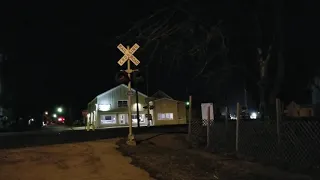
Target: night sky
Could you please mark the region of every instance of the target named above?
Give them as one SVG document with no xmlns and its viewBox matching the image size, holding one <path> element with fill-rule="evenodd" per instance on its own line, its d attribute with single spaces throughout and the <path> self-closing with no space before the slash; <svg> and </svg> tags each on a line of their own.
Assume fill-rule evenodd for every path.
<svg viewBox="0 0 320 180">
<path fill-rule="evenodd" d="M 0 3 L 0 50 L 7 55 L 7 60 L 4 64 L 4 71 L 3 76 L 5 97 L 10 97 L 11 106 L 23 113 L 40 112 L 58 105 L 73 106 L 76 112 L 85 107 L 87 103 L 97 95 L 117 85 L 114 79 L 116 73 L 121 69 L 116 62 L 122 55 L 116 47 L 119 42 L 115 37 L 126 32 L 134 22 L 156 10 L 156 1 L 149 1 L 145 3 L 141 1 L 109 1 L 97 2 L 58 3 L 53 0 L 50 4 L 46 1 L 41 3 L 37 2 L 32 3 L 25 1 L 15 3 L 10 1 Z M 317 39 L 319 30 L 315 12 L 315 7 L 311 0 L 287 2 L 283 11 L 285 18 L 285 43 L 286 69 L 285 87 L 294 87 L 295 91 L 282 90 L 287 99 L 297 98 L 300 90 L 295 90 L 305 85 L 306 77 L 313 75 L 318 64 L 319 58 L 316 54 L 319 44 Z M 250 26 L 246 20 L 245 9 L 251 7 L 250 1 L 242 4 L 234 0 L 227 0 L 220 3 L 224 9 L 220 9 L 232 35 L 230 46 L 232 57 L 238 57 L 242 61 L 254 57 L 250 52 L 255 51 L 246 39 L 250 36 L 251 31 L 247 31 L 246 27 Z M 158 80 L 150 84 L 150 94 L 158 89 L 162 89 L 170 95 L 181 98 L 188 97 L 182 84 L 189 83 L 183 80 L 179 80 L 169 75 L 160 75 L 161 72 L 166 72 L 167 68 L 154 64 L 150 69 L 150 77 Z M 241 98 L 241 85 L 231 86 L 230 96 L 235 102 Z M 144 59 L 140 59 L 142 68 L 144 66 Z M 168 2 L 161 2 L 162 6 Z"/>
</svg>

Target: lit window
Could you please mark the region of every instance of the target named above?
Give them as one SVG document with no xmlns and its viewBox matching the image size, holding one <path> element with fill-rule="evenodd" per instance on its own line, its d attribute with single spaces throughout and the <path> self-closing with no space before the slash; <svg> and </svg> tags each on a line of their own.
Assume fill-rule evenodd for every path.
<svg viewBox="0 0 320 180">
<path fill-rule="evenodd" d="M 158 113 L 158 120 L 173 120 L 173 113 Z"/>
<path fill-rule="evenodd" d="M 132 121 L 133 123 L 137 123 L 137 115 L 136 114 L 132 114 Z M 145 121 L 145 119 L 142 114 L 139 114 L 140 123 L 144 123 Z"/>
<path fill-rule="evenodd" d="M 116 115 L 102 115 L 101 118 L 101 124 L 116 124 Z"/>
</svg>

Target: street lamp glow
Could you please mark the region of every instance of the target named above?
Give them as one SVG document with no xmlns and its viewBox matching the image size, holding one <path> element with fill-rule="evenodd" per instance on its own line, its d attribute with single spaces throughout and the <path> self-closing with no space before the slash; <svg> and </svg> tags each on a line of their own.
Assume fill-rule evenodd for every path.
<svg viewBox="0 0 320 180">
<path fill-rule="evenodd" d="M 53 114 L 53 117 L 56 118 L 58 116 L 55 114 Z"/>
<path fill-rule="evenodd" d="M 60 107 L 56 110 L 60 113 L 62 113 L 63 109 Z"/>
<path fill-rule="evenodd" d="M 257 113 L 253 112 L 252 114 L 251 112 L 250 119 L 257 119 Z"/>
<path fill-rule="evenodd" d="M 186 104 L 188 107 L 190 105 L 189 101 L 187 101 Z"/>
<path fill-rule="evenodd" d="M 48 115 L 48 113 L 49 112 L 45 111 L 45 115 Z"/>
</svg>

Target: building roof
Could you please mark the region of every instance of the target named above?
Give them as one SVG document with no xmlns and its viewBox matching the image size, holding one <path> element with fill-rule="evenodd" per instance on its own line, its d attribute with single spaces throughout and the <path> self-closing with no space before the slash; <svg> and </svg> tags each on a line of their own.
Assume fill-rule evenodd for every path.
<svg viewBox="0 0 320 180">
<path fill-rule="evenodd" d="M 314 106 L 311 104 L 299 104 L 294 101 L 292 101 L 285 107 L 287 108 L 293 105 L 298 108 L 311 108 Z"/>
<path fill-rule="evenodd" d="M 177 100 L 170 98 L 160 98 L 153 100 L 156 101 L 167 100 L 179 102 L 184 102 L 182 101 Z"/>
<path fill-rule="evenodd" d="M 162 91 L 160 90 L 159 90 L 150 97 L 153 97 L 157 99 L 165 98 L 170 99 L 174 99 Z"/>
<path fill-rule="evenodd" d="M 119 88 L 124 87 L 128 89 L 128 86 L 123 84 L 121 84 L 109 90 L 98 95 L 97 98 L 98 98 L 106 94 L 110 93 L 110 92 Z M 148 97 L 148 96 L 140 92 L 139 93 L 138 91 L 139 95 L 146 97 Z M 137 91 L 136 90 L 132 88 L 131 90 L 133 91 Z"/>
</svg>

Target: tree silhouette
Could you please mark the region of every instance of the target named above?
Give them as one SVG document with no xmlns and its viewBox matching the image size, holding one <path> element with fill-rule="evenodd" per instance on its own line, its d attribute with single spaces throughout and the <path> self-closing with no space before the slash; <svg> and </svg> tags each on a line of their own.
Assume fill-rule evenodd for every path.
<svg viewBox="0 0 320 180">
<path fill-rule="evenodd" d="M 243 77 L 248 84 L 255 84 L 248 87 L 248 91 L 259 91 L 261 111 L 266 108 L 266 103 L 273 103 L 281 90 L 281 86 L 284 76 L 284 65 L 282 28 L 281 13 L 280 11 L 283 6 L 283 0 L 273 1 L 260 0 L 250 4 L 233 2 L 232 6 L 238 6 L 230 10 L 218 2 L 213 4 L 203 2 L 201 3 L 185 0 L 179 0 L 172 4 L 156 10 L 148 16 L 139 20 L 125 33 L 117 37 L 119 42 L 132 44 L 136 42 L 142 44 L 143 51 L 141 52 L 147 61 L 148 66 L 153 62 L 165 64 L 167 72 L 180 72 L 185 81 L 190 83 L 186 87 L 197 87 L 200 89 L 206 88 L 212 95 L 227 97 L 227 94 L 221 96 L 221 93 L 227 93 L 225 84 L 232 84 L 231 75 L 239 78 L 235 81 L 243 81 Z M 237 51 L 237 49 L 246 50 L 240 46 L 248 47 L 247 51 L 252 54 L 258 54 L 258 58 L 249 55 L 247 59 L 241 59 L 237 57 L 242 53 Z M 241 23 L 232 22 L 232 18 L 245 14 L 243 17 L 237 18 Z M 272 69 L 277 69 L 276 73 L 267 73 Z M 247 38 L 246 39 L 238 38 L 242 36 Z M 239 43 L 240 39 L 244 42 Z M 229 25 L 233 23 L 237 25 Z"/>
<path fill-rule="evenodd" d="M 210 16 L 211 8 L 203 9 L 204 5 L 199 5 L 193 2 L 183 1 L 179 1 L 170 5 L 157 10 L 150 15 L 140 20 L 133 25 L 128 32 L 118 37 L 118 41 L 127 44 L 131 44 L 137 42 L 144 45 L 142 47 L 144 59 L 148 59 L 146 63 L 148 65 L 156 61 L 162 64 L 167 64 L 166 69 L 166 73 L 170 76 L 173 72 L 178 71 L 182 74 L 184 80 L 191 82 L 202 80 L 202 82 L 210 82 L 212 77 L 219 73 L 218 80 L 222 79 L 223 73 L 231 68 L 237 67 L 228 63 L 227 58 L 228 49 L 227 46 L 227 39 L 224 35 L 223 30 L 223 21 L 215 16 Z M 208 15 L 204 12 L 210 13 Z"/>
</svg>

